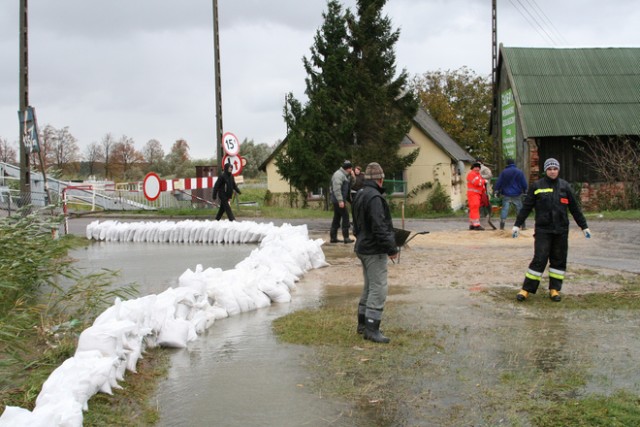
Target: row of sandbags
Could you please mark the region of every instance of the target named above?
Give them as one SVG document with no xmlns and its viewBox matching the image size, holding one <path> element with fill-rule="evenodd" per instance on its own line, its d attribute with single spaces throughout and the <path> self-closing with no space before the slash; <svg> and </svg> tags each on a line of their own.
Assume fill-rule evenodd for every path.
<svg viewBox="0 0 640 427">
<path fill-rule="evenodd" d="M 224 271 L 218 268 L 203 268 L 200 264 L 193 270 L 188 269 L 179 277 L 177 289 L 170 288 L 161 293 L 124 301 L 117 298 L 114 304 L 98 316 L 92 325 L 80 334 L 75 355 L 58 367 L 44 383 L 33 412 L 23 408 L 7 406 L 0 419 L 0 426 L 59 427 L 83 426 L 83 410 L 88 410 L 88 400 L 98 392 L 111 394 L 113 389 L 120 388 L 118 382 L 124 380 L 126 371 L 135 372 L 137 363 L 146 349 L 158 346 L 184 348 L 218 319 L 267 306 L 274 302 L 288 302 L 299 278 L 310 269 L 327 266 L 321 247 L 323 240 L 310 240 L 306 226 L 291 226 L 286 224 L 280 227 L 266 227 L 259 246 L 233 269 Z M 91 233 L 102 234 L 102 228 L 110 230 L 125 224 L 108 221 L 91 223 Z M 154 224 L 162 227 L 162 223 L 134 223 L 139 229 L 150 228 Z M 199 224 L 189 221 L 196 229 Z M 177 224 L 181 229 L 187 224 Z M 231 227 L 235 222 L 226 222 Z"/>
<path fill-rule="evenodd" d="M 178 221 L 142 222 L 122 222 L 114 220 L 100 222 L 95 220 L 86 227 L 86 239 L 113 242 L 138 242 L 161 243 L 258 243 L 262 238 L 276 228 L 272 223 L 258 223 L 250 221 L 235 221 L 231 222 L 227 220 L 217 221 L 206 220 L 202 221 L 192 220 Z"/>
</svg>

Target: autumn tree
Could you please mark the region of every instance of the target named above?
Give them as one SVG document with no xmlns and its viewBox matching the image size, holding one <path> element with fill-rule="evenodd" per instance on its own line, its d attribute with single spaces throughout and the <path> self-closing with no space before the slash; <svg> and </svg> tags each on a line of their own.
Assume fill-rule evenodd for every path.
<svg viewBox="0 0 640 427">
<path fill-rule="evenodd" d="M 7 139 L 0 137 L 0 162 L 12 164 L 17 164 L 17 150 L 13 146 L 8 143 Z"/>
<path fill-rule="evenodd" d="M 112 155 L 113 164 L 118 166 L 118 167 L 121 172 L 120 176 L 125 180 L 130 181 L 138 180 L 142 177 L 142 173 L 138 166 L 140 166 L 143 161 L 143 155 L 135 148 L 135 144 L 133 139 L 124 135 L 114 144 Z"/>
<path fill-rule="evenodd" d="M 489 132 L 492 96 L 492 88 L 490 76 L 478 76 L 466 66 L 454 71 L 436 71 L 428 72 L 414 78 L 412 86 L 421 104 L 425 109 L 454 140 L 473 156 L 493 159 L 494 149 Z"/>
<path fill-rule="evenodd" d="M 165 157 L 165 161 L 167 162 L 168 174 L 173 176 L 175 178 L 182 178 L 194 175 L 193 167 L 190 158 L 189 152 L 190 148 L 186 140 L 182 139 L 178 139 L 173 145 L 169 153 Z"/>
<path fill-rule="evenodd" d="M 69 131 L 68 126 L 55 131 L 53 151 L 53 161 L 52 165 L 63 174 L 69 174 L 74 172 L 79 158 L 79 149 L 77 144 L 77 140 Z"/>
<path fill-rule="evenodd" d="M 146 163 L 146 172 L 151 172 L 151 171 L 164 173 L 165 166 L 165 153 L 163 148 L 160 142 L 156 139 L 152 139 L 147 142 L 143 148 L 142 152 L 144 159 Z"/>
</svg>

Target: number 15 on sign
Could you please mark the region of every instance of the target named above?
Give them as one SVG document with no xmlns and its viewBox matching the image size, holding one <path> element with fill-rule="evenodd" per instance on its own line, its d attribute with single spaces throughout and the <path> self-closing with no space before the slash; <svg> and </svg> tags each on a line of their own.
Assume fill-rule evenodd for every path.
<svg viewBox="0 0 640 427">
<path fill-rule="evenodd" d="M 236 156 L 239 152 L 240 144 L 237 138 L 233 133 L 228 132 L 223 135 L 222 142 L 222 147 L 225 153 L 229 156 Z"/>
</svg>

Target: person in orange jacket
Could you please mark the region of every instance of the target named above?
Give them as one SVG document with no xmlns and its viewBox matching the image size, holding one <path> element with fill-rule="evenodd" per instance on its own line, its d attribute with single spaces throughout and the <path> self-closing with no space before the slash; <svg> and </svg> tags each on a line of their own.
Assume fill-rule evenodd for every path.
<svg viewBox="0 0 640 427">
<path fill-rule="evenodd" d="M 470 220 L 469 230 L 475 230 L 479 231 L 484 229 L 480 224 L 480 209 L 483 196 L 486 196 L 486 180 L 482 177 L 480 172 L 481 168 L 481 164 L 477 161 L 472 164 L 471 169 L 467 176 L 467 193 L 469 212 L 469 222 Z"/>
</svg>

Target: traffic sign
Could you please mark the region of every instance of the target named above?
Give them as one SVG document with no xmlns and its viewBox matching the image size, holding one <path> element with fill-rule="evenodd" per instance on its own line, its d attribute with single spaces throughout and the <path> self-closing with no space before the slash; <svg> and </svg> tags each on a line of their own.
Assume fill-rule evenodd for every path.
<svg viewBox="0 0 640 427">
<path fill-rule="evenodd" d="M 143 181 L 143 192 L 146 198 L 150 201 L 154 201 L 159 197 L 161 190 L 161 181 L 158 175 L 153 172 L 149 172 L 145 177 Z"/>
<path fill-rule="evenodd" d="M 229 163 L 232 165 L 232 175 L 235 176 L 240 175 L 246 162 L 246 159 L 239 156 L 231 156 L 225 155 L 222 160 L 223 166 Z"/>
<path fill-rule="evenodd" d="M 237 156 L 239 153 L 240 143 L 235 135 L 230 132 L 228 132 L 223 135 L 222 142 L 222 147 L 227 156 Z"/>
</svg>

